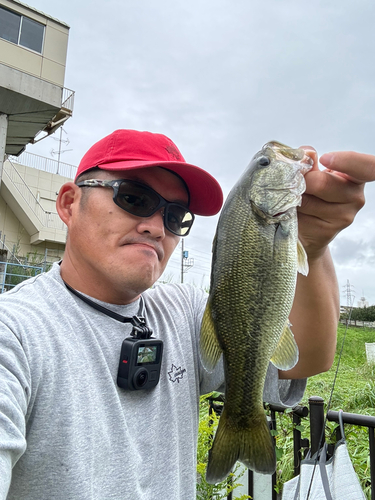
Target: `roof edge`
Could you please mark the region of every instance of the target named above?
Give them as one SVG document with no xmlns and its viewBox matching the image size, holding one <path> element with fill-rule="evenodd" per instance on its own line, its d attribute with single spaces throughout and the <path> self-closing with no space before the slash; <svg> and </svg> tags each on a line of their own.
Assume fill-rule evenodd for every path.
<svg viewBox="0 0 375 500">
<path fill-rule="evenodd" d="M 70 29 L 70 26 L 66 23 L 55 18 L 33 7 L 18 0 L 7 0 L 11 3 L 17 4 L 43 16 L 69 29 Z M 5 6 L 3 3 L 2 6 L 3 4 L 5 8 Z"/>
</svg>

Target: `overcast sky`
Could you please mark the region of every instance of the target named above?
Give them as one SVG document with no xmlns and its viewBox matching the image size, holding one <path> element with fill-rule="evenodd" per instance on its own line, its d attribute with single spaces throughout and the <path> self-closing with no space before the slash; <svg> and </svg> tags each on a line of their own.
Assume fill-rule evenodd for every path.
<svg viewBox="0 0 375 500">
<path fill-rule="evenodd" d="M 70 142 L 60 160 L 77 165 L 87 149 L 96 141 L 118 128 L 129 128 L 164 133 L 176 143 L 187 161 L 206 169 L 218 179 L 226 195 L 256 152 L 268 140 L 275 139 L 294 147 L 307 144 L 314 146 L 320 155 L 327 151 L 352 150 L 375 154 L 375 0 L 298 0 L 177 0 L 73 1 L 29 0 L 31 6 L 63 21 L 71 27 L 69 41 L 65 86 L 76 92 L 74 114 L 64 127 Z M 356 303 L 363 294 L 371 304 L 375 304 L 375 184 L 366 186 L 366 204 L 351 227 L 342 232 L 331 246 L 342 294 L 341 303 L 346 304 L 345 287 L 348 279 L 354 289 Z M 208 286 L 212 240 L 218 218 L 198 217 L 191 234 L 185 241 L 185 249 L 194 260 L 194 267 L 185 274 L 184 281 Z M 58 143 L 49 137 L 37 145 L 27 147 L 28 151 L 49 156 L 51 149 L 58 149 Z M 165 274 L 172 281 L 180 281 L 180 255 L 177 249 Z"/>
</svg>

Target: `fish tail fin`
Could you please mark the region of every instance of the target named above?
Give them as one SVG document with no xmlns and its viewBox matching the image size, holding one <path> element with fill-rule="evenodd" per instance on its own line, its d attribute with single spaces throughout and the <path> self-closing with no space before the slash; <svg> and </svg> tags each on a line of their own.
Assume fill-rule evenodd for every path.
<svg viewBox="0 0 375 500">
<path fill-rule="evenodd" d="M 251 427 L 242 429 L 228 417 L 225 408 L 220 419 L 213 445 L 209 453 L 209 457 L 206 474 L 206 481 L 211 484 L 215 484 L 224 480 L 232 470 L 237 460 L 241 462 L 247 467 L 256 472 L 264 474 L 274 474 L 276 467 L 276 459 L 274 442 L 271 436 L 267 420 L 263 412 L 251 423 Z"/>
</svg>

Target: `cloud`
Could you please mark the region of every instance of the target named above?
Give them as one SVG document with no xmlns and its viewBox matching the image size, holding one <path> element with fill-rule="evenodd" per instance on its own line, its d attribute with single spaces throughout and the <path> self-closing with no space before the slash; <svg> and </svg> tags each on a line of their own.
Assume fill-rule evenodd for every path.
<svg viewBox="0 0 375 500">
<path fill-rule="evenodd" d="M 375 3 L 371 0 L 354 3 L 348 0 L 301 2 L 297 0 L 237 0 L 190 0 L 161 0 L 89 2 L 85 0 L 52 3 L 48 0 L 33 0 L 33 6 L 71 25 L 65 85 L 76 91 L 74 115 L 65 125 L 72 150 L 63 154 L 63 161 L 76 164 L 93 143 L 117 128 L 133 128 L 164 133 L 174 140 L 188 161 L 208 170 L 219 180 L 226 196 L 255 153 L 268 140 L 275 139 L 295 147 L 304 144 L 312 144 L 321 153 L 337 150 L 354 150 L 375 154 L 374 136 L 375 126 L 375 65 L 373 61 Z M 375 247 L 372 235 L 375 209 L 375 185 L 366 187 L 366 205 L 349 228 L 342 232 L 331 246 L 340 284 L 353 278 L 359 288 L 369 290 L 375 303 L 375 291 L 372 287 Z M 212 241 L 217 219 L 197 218 L 192 234 L 185 240 L 196 265 L 184 276 L 198 283 L 208 275 Z M 47 139 L 37 145 L 28 147 L 29 151 L 48 156 L 56 141 Z M 177 253 L 170 263 L 178 279 L 180 258 Z"/>
</svg>

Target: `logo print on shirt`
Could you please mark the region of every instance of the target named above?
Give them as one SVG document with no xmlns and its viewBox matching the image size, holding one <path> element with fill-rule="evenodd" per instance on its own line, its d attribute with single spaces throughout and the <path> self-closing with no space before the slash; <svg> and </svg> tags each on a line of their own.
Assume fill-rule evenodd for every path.
<svg viewBox="0 0 375 500">
<path fill-rule="evenodd" d="M 183 377 L 183 375 L 186 371 L 186 369 L 181 369 L 181 367 L 179 367 L 177 368 L 173 363 L 170 371 L 168 371 L 168 373 L 170 381 L 175 382 L 177 381 L 179 384 L 179 382 Z"/>
</svg>

